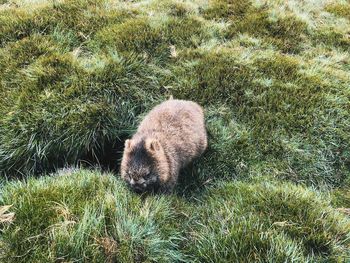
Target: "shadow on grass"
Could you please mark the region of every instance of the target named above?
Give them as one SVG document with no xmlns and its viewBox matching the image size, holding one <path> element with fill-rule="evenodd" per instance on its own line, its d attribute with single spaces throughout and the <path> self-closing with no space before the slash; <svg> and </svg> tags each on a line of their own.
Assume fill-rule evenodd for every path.
<svg viewBox="0 0 350 263">
<path fill-rule="evenodd" d="M 180 174 L 178 179 L 178 183 L 175 189 L 175 194 L 187 198 L 195 197 L 201 194 L 208 186 L 212 184 L 215 180 L 202 170 L 203 163 L 206 159 L 205 157 L 211 154 L 208 149 L 201 157 L 197 159 L 186 167 L 180 171 Z"/>
</svg>

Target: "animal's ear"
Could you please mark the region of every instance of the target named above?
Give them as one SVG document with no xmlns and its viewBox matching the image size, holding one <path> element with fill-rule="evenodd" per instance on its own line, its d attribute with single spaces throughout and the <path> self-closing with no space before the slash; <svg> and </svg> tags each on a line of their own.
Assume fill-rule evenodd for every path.
<svg viewBox="0 0 350 263">
<path fill-rule="evenodd" d="M 125 142 L 125 148 L 126 150 L 130 150 L 132 146 L 132 140 L 131 139 L 127 139 Z"/>
<path fill-rule="evenodd" d="M 147 139 L 146 142 L 146 147 L 149 151 L 154 152 L 159 151 L 160 149 L 160 144 L 158 140 L 154 139 Z"/>
</svg>

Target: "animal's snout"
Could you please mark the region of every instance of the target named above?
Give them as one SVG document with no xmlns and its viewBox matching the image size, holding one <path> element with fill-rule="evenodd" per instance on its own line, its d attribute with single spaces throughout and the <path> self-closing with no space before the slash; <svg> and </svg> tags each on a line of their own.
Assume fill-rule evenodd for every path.
<svg viewBox="0 0 350 263">
<path fill-rule="evenodd" d="M 132 190 L 138 193 L 141 193 L 145 191 L 146 189 L 146 185 L 141 184 L 140 186 L 140 184 L 136 184 L 132 185 L 130 184 Z"/>
</svg>

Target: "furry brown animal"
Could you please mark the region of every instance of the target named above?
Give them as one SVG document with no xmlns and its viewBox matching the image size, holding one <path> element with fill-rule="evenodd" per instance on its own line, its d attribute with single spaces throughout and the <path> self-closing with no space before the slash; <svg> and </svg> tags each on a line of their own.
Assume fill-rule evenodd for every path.
<svg viewBox="0 0 350 263">
<path fill-rule="evenodd" d="M 125 147 L 121 165 L 121 177 L 130 185 L 132 189 L 138 192 L 151 191 L 159 191 L 168 192 L 172 190 L 176 184 L 180 169 L 184 167 L 204 152 L 207 147 L 207 136 L 204 119 L 204 114 L 202 109 L 196 102 L 181 100 L 173 100 L 171 99 L 158 105 L 147 114 L 139 126 L 136 133 L 129 139 L 125 141 Z"/>
</svg>

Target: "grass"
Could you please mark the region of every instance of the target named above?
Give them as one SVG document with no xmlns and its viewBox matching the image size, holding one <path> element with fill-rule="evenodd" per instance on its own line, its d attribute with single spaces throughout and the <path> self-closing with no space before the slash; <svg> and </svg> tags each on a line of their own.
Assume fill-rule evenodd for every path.
<svg viewBox="0 0 350 263">
<path fill-rule="evenodd" d="M 2 186 L 0 213 L 0 259 L 5 262 L 73 262 L 77 261 L 114 262 L 230 262 L 234 261 L 281 262 L 342 262 L 349 258 L 349 224 L 348 219 L 350 175 L 350 76 L 349 1 L 326 0 L 316 4 L 311 1 L 232 1 L 228 0 L 192 1 L 103 1 L 83 0 L 45 1 L 0 1 L 0 182 Z M 194 100 L 205 107 L 207 128 L 210 134 L 209 148 L 203 157 L 182 172 L 181 181 L 174 195 L 141 197 L 132 194 L 114 176 L 86 170 L 68 171 L 66 175 L 57 176 L 56 169 L 69 166 L 106 168 L 117 175 L 124 139 L 132 134 L 145 112 L 171 95 L 177 98 Z"/>
<path fill-rule="evenodd" d="M 235 261 L 278 262 L 284 261 L 299 262 L 312 262 L 326 260 L 337 262 L 348 256 L 350 221 L 346 216 L 330 206 L 329 202 L 318 191 L 287 183 L 258 181 L 254 182 L 220 182 L 199 195 L 191 201 L 175 196 L 140 196 L 129 191 L 122 182 L 111 174 L 102 174 L 96 171 L 80 170 L 65 171 L 38 179 L 30 178 L 25 182 L 10 182 L 6 184 L 1 193 L 0 205 L 11 204 L 10 210 L 15 213 L 14 221 L 2 223 L 1 230 L 2 258 L 6 263 L 16 258 L 16 262 L 49 262 L 62 261 L 75 262 L 90 260 L 94 262 L 171 262 L 179 261 L 192 262 L 231 262 Z M 197 213 L 191 213 L 195 208 Z"/>
<path fill-rule="evenodd" d="M 72 261 L 84 261 L 89 259 L 95 262 L 113 261 L 117 259 L 122 262 L 146 261 L 159 262 L 172 262 L 182 259 L 183 255 L 176 250 L 180 236 L 171 224 L 174 214 L 168 200 L 164 197 L 155 197 L 143 201 L 140 196 L 133 195 L 119 182 L 112 176 L 82 170 L 65 174 L 62 172 L 54 178 L 33 179 L 23 183 L 8 184 L 2 191 L 2 203 L 11 203 L 15 209 L 15 219 L 18 224 L 2 226 L 2 236 L 1 241 L 3 250 L 2 259 L 8 262 L 17 257 L 17 262 L 37 262 Z M 44 211 L 43 215 L 37 211 Z"/>
<path fill-rule="evenodd" d="M 191 237 L 195 245 L 191 244 L 192 252 L 199 258 L 199 262 L 284 262 L 317 262 L 325 259 L 336 262 L 342 260 L 348 248 L 343 242 L 349 237 L 348 219 L 329 208 L 329 204 L 316 192 L 312 190 L 286 183 L 256 182 L 252 183 L 242 182 L 229 183 L 224 182 L 209 191 L 202 202 L 201 215 L 193 228 Z"/>
</svg>

